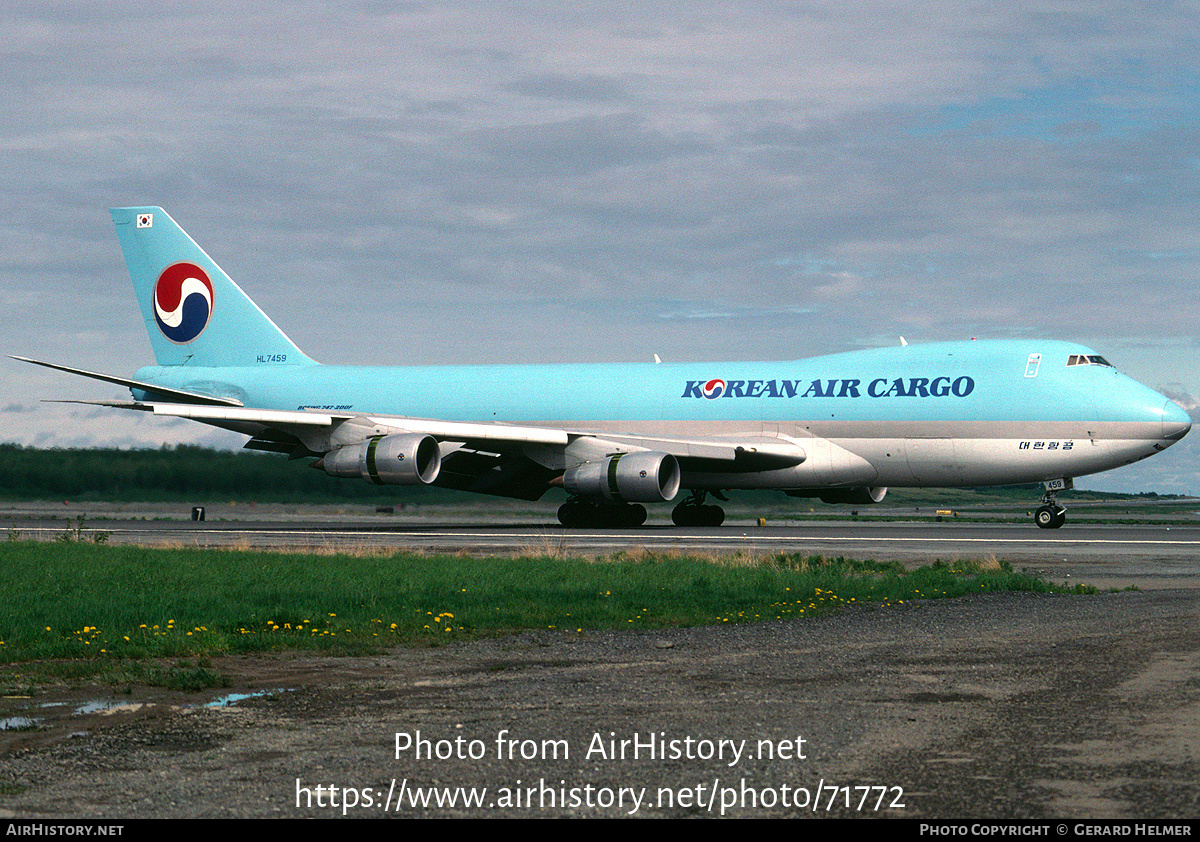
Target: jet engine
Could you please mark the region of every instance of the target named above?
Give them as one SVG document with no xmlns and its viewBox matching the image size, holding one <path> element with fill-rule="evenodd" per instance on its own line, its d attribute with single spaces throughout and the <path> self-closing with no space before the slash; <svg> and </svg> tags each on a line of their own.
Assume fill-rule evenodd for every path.
<svg viewBox="0 0 1200 842">
<path fill-rule="evenodd" d="M 829 504 L 849 504 L 864 505 L 882 502 L 887 492 L 888 487 L 861 487 L 856 488 L 825 492 L 819 495 L 822 501 Z"/>
<path fill-rule="evenodd" d="M 440 471 L 441 457 L 438 442 L 432 436 L 419 434 L 395 434 L 386 436 L 376 436 L 357 445 L 347 445 L 330 452 L 317 464 L 333 477 L 361 477 L 376 484 L 419 485 L 434 483 Z"/>
<path fill-rule="evenodd" d="M 612 455 L 601 460 L 583 463 L 566 471 L 563 477 L 563 486 L 569 493 L 585 497 L 601 497 L 607 500 L 643 503 L 665 502 L 674 499 L 680 487 L 681 473 L 677 459 L 669 453 L 640 451 Z"/>
<path fill-rule="evenodd" d="M 829 504 L 846 504 L 865 505 L 882 502 L 887 492 L 888 487 L 858 487 L 838 489 L 793 489 L 785 492 L 788 496 L 800 498 L 818 498 Z"/>
</svg>

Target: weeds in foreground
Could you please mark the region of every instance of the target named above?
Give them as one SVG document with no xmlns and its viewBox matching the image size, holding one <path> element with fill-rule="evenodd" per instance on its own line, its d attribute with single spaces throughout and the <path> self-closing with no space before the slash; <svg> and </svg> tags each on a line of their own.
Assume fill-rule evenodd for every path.
<svg viewBox="0 0 1200 842">
<path fill-rule="evenodd" d="M 0 606 L 0 663 L 52 658 L 94 673 L 102 661 L 115 676 L 124 675 L 119 665 L 148 664 L 156 659 L 196 659 L 222 654 L 290 650 L 365 653 L 392 646 L 431 646 L 530 629 L 568 630 L 579 635 L 595 629 L 643 629 L 812 617 L 864 604 L 885 608 L 926 600 L 1000 591 L 1095 592 L 1088 588 L 1056 586 L 993 557 L 975 561 L 938 562 L 911 570 L 898 563 L 753 551 L 704 558 L 637 547 L 601 559 L 570 559 L 553 543 L 535 558 L 472 558 L 440 555 L 247 552 L 102 546 L 79 540 L 64 543 L 0 542 L 0 584 L 7 597 Z M 186 668 L 176 665 L 171 681 L 204 683 L 221 680 L 200 662 Z"/>
<path fill-rule="evenodd" d="M 75 525 L 67 527 L 64 532 L 55 537 L 54 541 L 61 543 L 77 543 L 86 541 L 96 544 L 105 544 L 111 536 L 111 532 L 105 531 L 92 530 L 83 526 L 87 515 L 80 513 L 76 518 Z M 18 540 L 10 531 L 10 541 Z"/>
</svg>

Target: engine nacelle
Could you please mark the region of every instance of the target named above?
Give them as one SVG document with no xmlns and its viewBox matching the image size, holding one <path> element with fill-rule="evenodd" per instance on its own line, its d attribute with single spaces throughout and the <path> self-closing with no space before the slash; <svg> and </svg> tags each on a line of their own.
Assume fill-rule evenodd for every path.
<svg viewBox="0 0 1200 842">
<path fill-rule="evenodd" d="M 882 502 L 887 492 L 888 487 L 859 487 L 826 492 L 819 495 L 823 502 L 830 504 L 843 504 L 866 505 Z"/>
<path fill-rule="evenodd" d="M 434 483 L 440 471 L 440 448 L 433 436 L 418 434 L 394 434 L 386 436 L 377 436 L 359 444 L 344 446 L 327 454 L 319 463 L 328 474 L 339 477 L 361 477 L 376 484 L 421 485 Z"/>
<path fill-rule="evenodd" d="M 598 461 L 583 463 L 564 472 L 563 486 L 569 493 L 586 497 L 601 497 L 608 500 L 644 503 L 667 502 L 675 497 L 680 487 L 681 473 L 677 459 L 669 453 L 639 451 L 613 455 Z"/>
</svg>

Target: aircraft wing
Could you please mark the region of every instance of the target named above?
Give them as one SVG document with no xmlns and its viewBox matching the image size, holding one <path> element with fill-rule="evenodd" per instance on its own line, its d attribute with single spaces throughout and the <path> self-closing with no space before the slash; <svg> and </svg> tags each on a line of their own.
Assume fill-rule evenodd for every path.
<svg viewBox="0 0 1200 842">
<path fill-rule="evenodd" d="M 360 443 L 374 436 L 401 433 L 429 435 L 439 440 L 476 446 L 497 445 L 534 445 L 566 447 L 581 439 L 593 440 L 608 452 L 651 450 L 669 453 L 683 460 L 703 460 L 733 463 L 754 460 L 793 465 L 804 461 L 806 453 L 800 445 L 784 437 L 760 436 L 745 439 L 656 437 L 584 430 L 488 423 L 456 422 L 398 416 L 327 413 L 316 410 L 270 410 L 238 406 L 126 401 L 69 401 L 122 409 L 146 411 L 169 417 L 180 417 L 249 432 L 251 427 L 258 425 L 291 433 L 308 446 L 311 454 L 320 454 L 344 445 Z"/>
<path fill-rule="evenodd" d="M 309 448 L 316 454 L 341 446 L 364 441 L 372 436 L 406 432 L 430 435 L 440 440 L 552 444 L 567 445 L 570 436 L 564 431 L 547 428 L 437 421 L 396 416 L 367 416 L 326 413 L 314 410 L 276 410 L 241 407 L 128 401 L 63 401 L 122 409 L 146 411 L 166 417 L 180 417 L 235 429 L 257 425 L 276 428 L 292 433 L 306 443 L 310 441 L 318 447 Z M 330 436 L 329 447 L 322 447 L 322 433 Z M 351 429 L 341 430 L 349 421 Z"/>
<path fill-rule="evenodd" d="M 433 437 L 441 450 L 441 470 L 436 485 L 533 500 L 539 498 L 566 468 L 618 454 L 644 451 L 671 454 L 684 470 L 754 471 L 798 465 L 808 457 L 803 446 L 789 438 L 758 435 L 738 439 L 658 437 L 573 429 L 491 423 L 458 422 L 400 416 L 353 415 L 309 410 L 273 410 L 240 406 L 166 402 L 114 401 L 69 401 L 189 419 L 251 435 L 246 448 L 287 453 L 293 458 L 322 457 L 345 448 L 357 448 L 375 438 L 398 435 Z"/>
</svg>

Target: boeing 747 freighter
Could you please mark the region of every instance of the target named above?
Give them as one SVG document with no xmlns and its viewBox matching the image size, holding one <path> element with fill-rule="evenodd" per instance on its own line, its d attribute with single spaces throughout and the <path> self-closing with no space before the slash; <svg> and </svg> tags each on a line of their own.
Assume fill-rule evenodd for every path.
<svg viewBox="0 0 1200 842">
<path fill-rule="evenodd" d="M 678 501 L 672 516 L 677 525 L 719 525 L 725 512 L 706 500 L 736 489 L 774 489 L 792 496 L 855 504 L 879 502 L 889 487 L 958 487 L 1038 482 L 1047 489 L 1033 519 L 1042 528 L 1059 528 L 1066 516 L 1055 495 L 1076 477 L 1126 465 L 1160 452 L 1181 439 L 1191 427 L 1189 415 L 1171 400 L 1122 374 L 1089 347 L 1049 340 L 970 341 L 881 348 L 785 362 L 365 367 L 320 364 L 305 355 L 171 218 L 159 207 L 113 208 L 112 216 L 157 362 L 127 379 L 30 359 L 26 361 L 129 387 L 133 400 L 102 402 L 105 406 L 190 419 L 249 435 L 246 447 L 308 458 L 331 475 L 382 484 L 429 485 L 534 501 L 558 486 L 569 495 L 557 514 L 566 527 L 640 525 L 648 517 L 645 505 Z"/>
</svg>

